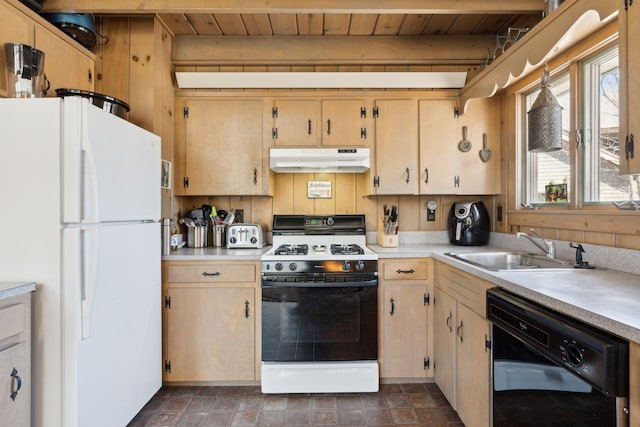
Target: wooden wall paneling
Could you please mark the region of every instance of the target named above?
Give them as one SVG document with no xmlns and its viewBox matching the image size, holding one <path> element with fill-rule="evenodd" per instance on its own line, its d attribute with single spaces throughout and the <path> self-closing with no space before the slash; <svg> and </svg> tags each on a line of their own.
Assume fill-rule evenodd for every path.
<svg viewBox="0 0 640 427">
<path fill-rule="evenodd" d="M 571 241 L 584 242 L 585 240 L 585 235 L 584 231 L 574 230 L 559 230 L 558 233 L 558 238 L 561 240 L 567 241 Z"/>
<path fill-rule="evenodd" d="M 357 210 L 357 205 L 356 201 L 357 197 L 357 183 L 356 174 L 336 173 L 333 189 L 333 196 L 335 200 L 335 213 L 340 214 L 355 214 L 359 213 Z"/>
<path fill-rule="evenodd" d="M 616 215 L 612 214 L 600 214 L 596 212 L 577 212 L 555 211 L 551 212 L 529 211 L 524 211 L 515 211 L 510 214 L 510 225 L 512 228 L 517 226 L 530 227 L 540 227 L 570 230 L 583 230 L 586 232 L 602 232 L 619 234 L 624 235 L 640 235 L 640 223 L 634 212 L 625 214 L 621 213 Z"/>
<path fill-rule="evenodd" d="M 292 213 L 294 210 L 294 174 L 284 174 L 281 173 L 275 174 L 274 183 L 273 214 L 283 214 Z"/>
<path fill-rule="evenodd" d="M 248 219 L 245 213 L 245 221 L 250 222 L 257 223 L 262 226 L 264 231 L 271 231 L 274 211 L 273 210 L 273 198 L 269 197 L 252 197 L 251 202 L 252 206 L 251 211 L 251 217 Z"/>
<path fill-rule="evenodd" d="M 325 14 L 324 19 L 323 27 L 323 31 L 324 35 L 347 35 L 349 30 L 350 16 L 349 14 L 344 14 L 336 13 L 334 14 Z"/>
<path fill-rule="evenodd" d="M 415 196 L 398 196 L 398 231 L 414 231 L 420 229 L 420 223 L 421 213 L 420 198 Z"/>
<path fill-rule="evenodd" d="M 332 192 L 331 194 L 331 198 L 327 199 L 309 199 L 313 205 L 313 210 L 314 214 L 320 215 L 337 214 L 336 197 L 336 173 L 318 173 L 313 175 L 311 181 L 327 181 L 331 183 Z M 304 186 L 304 195 L 301 194 L 299 197 L 307 197 L 308 193 L 307 189 L 307 185 Z"/>
<path fill-rule="evenodd" d="M 616 240 L 616 235 L 611 233 L 599 232 L 584 232 L 583 236 L 584 236 L 583 242 L 592 244 L 608 246 L 615 246 Z M 566 238 L 562 240 L 567 240 Z"/>
<path fill-rule="evenodd" d="M 398 34 L 401 35 L 422 34 L 422 32 L 425 27 L 431 16 L 430 14 L 407 14 L 399 30 Z"/>
<path fill-rule="evenodd" d="M 224 35 L 247 35 L 247 32 L 243 22 L 239 14 L 215 13 L 214 17 Z"/>
<path fill-rule="evenodd" d="M 131 18 L 130 66 L 130 73 L 129 102 L 131 109 L 129 116 L 130 121 L 150 131 L 154 129 L 153 121 L 155 77 L 154 69 L 156 61 L 154 45 L 154 18 Z"/>
<path fill-rule="evenodd" d="M 386 14 L 384 15 L 379 15 L 378 20 L 375 27 L 374 34 L 375 36 L 392 35 L 392 36 L 396 35 L 405 17 L 405 14 Z"/>
<path fill-rule="evenodd" d="M 99 20 L 99 31 L 105 36 L 109 37 L 109 42 L 106 44 L 97 48 L 96 67 L 96 78 L 95 87 L 97 92 L 104 93 L 122 100 L 129 103 L 130 95 L 129 89 L 130 83 L 129 75 L 130 63 L 130 19 L 126 17 L 101 17 Z"/>
<path fill-rule="evenodd" d="M 157 15 L 165 24 L 169 28 L 173 29 L 175 33 L 182 34 L 197 34 L 190 21 L 185 14 L 181 13 L 173 13 L 169 14 L 165 13 L 161 13 Z"/>
<path fill-rule="evenodd" d="M 621 248 L 640 250 L 640 235 L 620 234 L 615 234 L 615 246 Z"/>
<path fill-rule="evenodd" d="M 307 199 L 307 183 L 314 179 L 314 174 L 308 173 L 295 173 L 293 176 L 293 210 L 288 213 L 307 215 L 313 214 L 315 205 L 313 199 Z"/>
</svg>

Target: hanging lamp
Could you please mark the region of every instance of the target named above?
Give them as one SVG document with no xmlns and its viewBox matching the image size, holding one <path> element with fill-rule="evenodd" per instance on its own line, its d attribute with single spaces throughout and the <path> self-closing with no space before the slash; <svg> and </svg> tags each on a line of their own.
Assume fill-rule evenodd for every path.
<svg viewBox="0 0 640 427">
<path fill-rule="evenodd" d="M 550 80 L 547 64 L 545 62 L 545 67 L 541 79 L 541 90 L 533 105 L 528 113 L 528 151 L 533 152 L 545 152 L 556 151 L 562 149 L 562 108 L 554 96 L 549 86 Z"/>
</svg>

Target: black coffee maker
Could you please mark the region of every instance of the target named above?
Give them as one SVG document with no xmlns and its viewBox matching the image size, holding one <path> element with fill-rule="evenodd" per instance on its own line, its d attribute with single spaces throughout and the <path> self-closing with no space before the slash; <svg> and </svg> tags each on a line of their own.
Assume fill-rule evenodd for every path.
<svg viewBox="0 0 640 427">
<path fill-rule="evenodd" d="M 463 246 L 478 246 L 487 244 L 490 236 L 490 224 L 488 212 L 482 201 L 475 202 L 462 202 L 454 203 L 450 210 L 448 218 L 448 234 L 450 243 Z"/>
</svg>

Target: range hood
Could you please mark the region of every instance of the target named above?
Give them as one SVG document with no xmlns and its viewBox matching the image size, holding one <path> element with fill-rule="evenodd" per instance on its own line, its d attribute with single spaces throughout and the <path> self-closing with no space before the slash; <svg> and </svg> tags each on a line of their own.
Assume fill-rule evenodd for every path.
<svg viewBox="0 0 640 427">
<path fill-rule="evenodd" d="M 370 148 L 270 148 L 270 167 L 273 171 L 281 173 L 360 173 L 364 172 L 370 168 Z"/>
</svg>

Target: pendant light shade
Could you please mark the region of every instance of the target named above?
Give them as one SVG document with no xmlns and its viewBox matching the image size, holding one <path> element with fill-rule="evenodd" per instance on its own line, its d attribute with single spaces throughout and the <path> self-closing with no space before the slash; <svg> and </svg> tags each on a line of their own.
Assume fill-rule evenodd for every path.
<svg viewBox="0 0 640 427">
<path fill-rule="evenodd" d="M 541 89 L 539 94 L 533 105 L 528 113 L 528 151 L 533 152 L 543 152 L 556 151 L 562 149 L 562 108 L 555 98 L 549 86 L 550 77 L 546 65 L 541 78 Z"/>
</svg>

